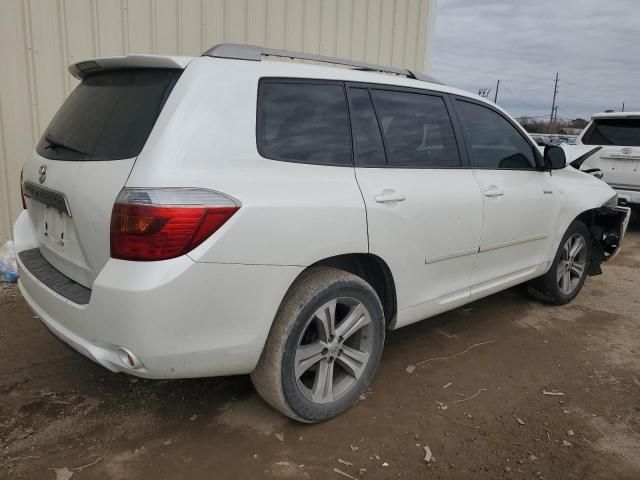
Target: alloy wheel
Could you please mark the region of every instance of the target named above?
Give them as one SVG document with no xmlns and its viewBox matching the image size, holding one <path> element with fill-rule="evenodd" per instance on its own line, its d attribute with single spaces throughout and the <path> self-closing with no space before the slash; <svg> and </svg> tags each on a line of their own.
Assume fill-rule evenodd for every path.
<svg viewBox="0 0 640 480">
<path fill-rule="evenodd" d="M 329 301 L 316 310 L 307 322 L 296 348 L 295 357 L 295 375 L 297 386 L 304 397 L 313 403 L 326 404 L 334 401 L 348 391 L 363 374 L 370 359 L 373 346 L 372 326 L 370 313 L 360 301 L 352 298 L 341 297 Z"/>
<path fill-rule="evenodd" d="M 579 286 L 586 269 L 588 253 L 586 239 L 579 233 L 574 233 L 566 241 L 562 249 L 557 269 L 557 280 L 559 289 L 563 295 L 571 295 Z"/>
</svg>

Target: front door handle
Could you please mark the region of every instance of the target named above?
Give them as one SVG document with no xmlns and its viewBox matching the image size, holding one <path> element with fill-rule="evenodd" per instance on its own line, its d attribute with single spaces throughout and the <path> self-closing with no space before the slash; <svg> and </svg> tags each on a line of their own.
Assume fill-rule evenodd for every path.
<svg viewBox="0 0 640 480">
<path fill-rule="evenodd" d="M 500 188 L 494 185 L 492 185 L 487 189 L 483 192 L 485 197 L 497 197 L 502 196 L 504 195 L 504 191 Z"/>
<path fill-rule="evenodd" d="M 375 201 L 378 203 L 382 203 L 401 202 L 406 199 L 404 195 L 398 193 L 391 189 L 386 189 L 380 194 L 375 196 Z"/>
</svg>

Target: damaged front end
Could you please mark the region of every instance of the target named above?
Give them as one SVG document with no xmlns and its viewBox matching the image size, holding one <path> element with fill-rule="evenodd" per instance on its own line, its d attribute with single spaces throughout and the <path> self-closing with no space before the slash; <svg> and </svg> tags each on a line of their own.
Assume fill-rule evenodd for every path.
<svg viewBox="0 0 640 480">
<path fill-rule="evenodd" d="M 601 207 L 592 210 L 588 212 L 589 216 L 587 224 L 590 229 L 592 237 L 591 248 L 591 260 L 588 269 L 588 275 L 592 276 L 602 274 L 601 264 L 611 259 L 618 253 L 630 219 L 630 208 L 617 206 L 617 195 L 609 202 Z"/>
</svg>

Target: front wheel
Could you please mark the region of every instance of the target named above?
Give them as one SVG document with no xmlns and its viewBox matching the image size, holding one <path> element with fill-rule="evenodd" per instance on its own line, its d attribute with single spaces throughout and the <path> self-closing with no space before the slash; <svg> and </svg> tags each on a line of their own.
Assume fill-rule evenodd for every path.
<svg viewBox="0 0 640 480">
<path fill-rule="evenodd" d="M 581 289 L 586 279 L 590 258 L 591 235 L 585 224 L 577 220 L 570 225 L 561 242 L 553 262 L 548 272 L 543 276 L 533 280 L 528 285 L 528 291 L 532 297 L 543 302 L 558 305 L 566 304 L 575 298 Z"/>
<path fill-rule="evenodd" d="M 371 286 L 361 278 L 347 272 L 333 268 L 321 267 L 306 271 L 290 289 L 280 308 L 257 366 L 251 376 L 254 386 L 265 401 L 284 414 L 299 421 L 310 423 L 327 420 L 347 410 L 368 386 L 377 368 L 383 348 L 385 333 L 384 315 L 379 298 Z"/>
</svg>

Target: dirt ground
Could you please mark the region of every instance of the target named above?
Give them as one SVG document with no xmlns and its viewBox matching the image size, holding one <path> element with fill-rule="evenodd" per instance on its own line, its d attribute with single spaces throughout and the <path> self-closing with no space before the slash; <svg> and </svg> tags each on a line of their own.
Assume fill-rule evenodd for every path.
<svg viewBox="0 0 640 480">
<path fill-rule="evenodd" d="M 165 479 L 299 478 L 304 479 L 461 478 L 640 479 L 640 221 L 634 220 L 619 256 L 605 267 L 605 275 L 590 278 L 578 298 L 566 307 L 548 307 L 530 300 L 519 287 L 388 335 L 384 355 L 373 385 L 354 408 L 330 422 L 314 426 L 295 424 L 271 410 L 256 396 L 248 377 L 175 381 L 147 381 L 111 373 L 59 344 L 33 315 L 13 285 L 0 289 L 0 478 L 57 479 L 118 479 L 122 478 Z M 427 444 L 435 458 L 428 464 L 423 460 Z M 434 357 L 409 374 L 406 367 Z M 483 342 L 459 355 L 441 359 Z"/>
</svg>

